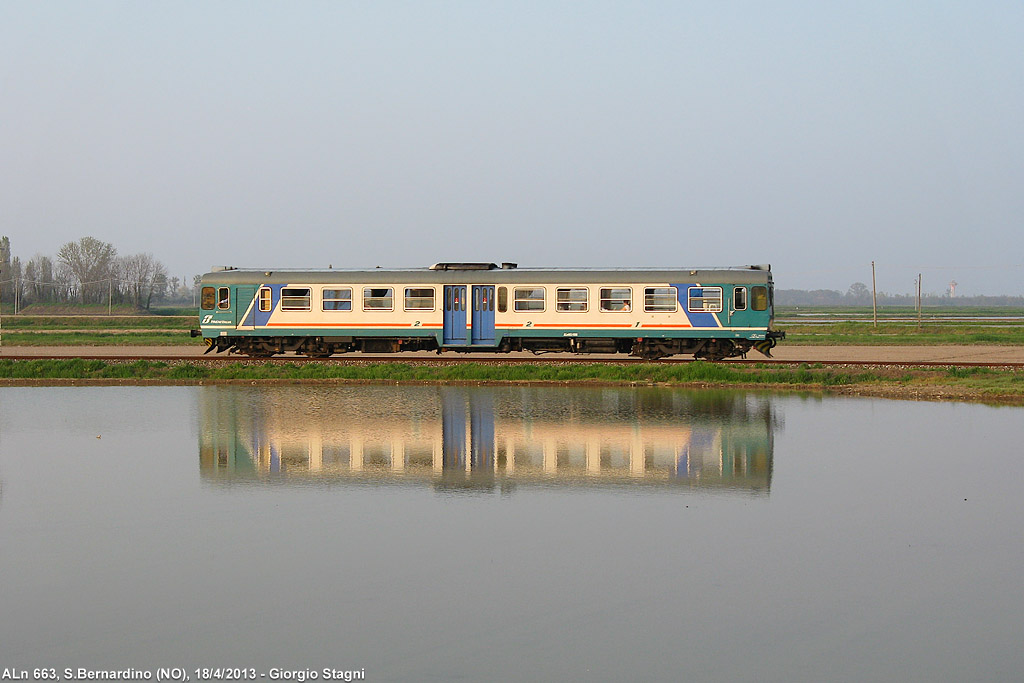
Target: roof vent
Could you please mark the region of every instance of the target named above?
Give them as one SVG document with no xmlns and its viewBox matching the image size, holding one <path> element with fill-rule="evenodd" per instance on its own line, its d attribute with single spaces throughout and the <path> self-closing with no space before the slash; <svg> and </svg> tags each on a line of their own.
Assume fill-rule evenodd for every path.
<svg viewBox="0 0 1024 683">
<path fill-rule="evenodd" d="M 438 262 L 429 267 L 430 270 L 491 270 L 499 268 L 495 263 L 471 262 Z"/>
<path fill-rule="evenodd" d="M 504 261 L 501 265 L 501 269 L 516 269 L 518 265 L 517 263 L 505 262 Z"/>
</svg>

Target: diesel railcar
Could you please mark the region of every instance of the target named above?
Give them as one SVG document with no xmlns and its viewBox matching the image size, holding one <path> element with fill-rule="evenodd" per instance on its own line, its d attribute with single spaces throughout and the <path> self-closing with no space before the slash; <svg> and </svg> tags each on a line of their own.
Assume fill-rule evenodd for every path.
<svg viewBox="0 0 1024 683">
<path fill-rule="evenodd" d="M 708 360 L 742 356 L 754 347 L 766 355 L 785 334 L 773 328 L 773 283 L 770 265 L 715 269 L 521 269 L 511 263 L 438 263 L 428 268 L 392 270 L 259 270 L 219 267 L 201 278 L 200 327 L 191 334 L 203 337 L 211 351 L 266 357 L 286 353 L 318 357 L 350 352 L 394 353 L 404 351 L 626 353 L 650 360 L 681 353 Z"/>
</svg>

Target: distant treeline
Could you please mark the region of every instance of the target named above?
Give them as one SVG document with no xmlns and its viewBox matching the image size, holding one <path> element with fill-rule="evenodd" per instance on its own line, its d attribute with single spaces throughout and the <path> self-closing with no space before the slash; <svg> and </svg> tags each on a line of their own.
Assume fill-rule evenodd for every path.
<svg viewBox="0 0 1024 683">
<path fill-rule="evenodd" d="M 0 238 L 0 302 L 14 305 L 16 310 L 35 303 L 127 304 L 147 311 L 153 303 L 191 300 L 199 277 L 183 278 L 169 276 L 166 267 L 149 252 L 120 256 L 113 245 L 88 236 L 61 246 L 55 258 L 39 254 L 24 262 L 12 253 L 9 237 Z"/>
<path fill-rule="evenodd" d="M 856 283 L 845 293 L 835 290 L 820 289 L 814 290 L 779 289 L 775 290 L 775 303 L 779 306 L 872 306 L 871 290 L 861 283 Z M 1024 296 L 951 296 L 947 293 L 942 295 L 930 294 L 922 294 L 922 307 L 1024 307 Z M 912 294 L 892 294 L 878 291 L 876 303 L 880 306 L 889 306 L 912 307 L 916 306 L 916 297 Z"/>
</svg>

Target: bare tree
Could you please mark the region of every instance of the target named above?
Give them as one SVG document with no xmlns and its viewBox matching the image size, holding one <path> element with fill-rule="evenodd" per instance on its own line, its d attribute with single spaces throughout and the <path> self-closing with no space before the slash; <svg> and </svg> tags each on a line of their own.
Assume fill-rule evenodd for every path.
<svg viewBox="0 0 1024 683">
<path fill-rule="evenodd" d="M 50 302 L 55 300 L 54 275 L 53 261 L 49 257 L 37 254 L 25 265 L 26 295 L 32 302 Z"/>
<path fill-rule="evenodd" d="M 11 250 L 9 237 L 5 236 L 0 237 L 0 288 L 0 295 L 3 301 L 13 301 L 13 279 L 10 272 L 11 268 Z"/>
<path fill-rule="evenodd" d="M 143 305 L 143 297 L 148 295 L 154 273 L 156 262 L 152 255 L 148 253 L 139 253 L 119 259 L 123 281 L 128 299 L 136 307 L 140 309 Z"/>
<path fill-rule="evenodd" d="M 155 264 L 153 276 L 150 281 L 150 286 L 145 307 L 148 312 L 150 308 L 151 303 L 154 299 L 159 301 L 165 298 L 168 284 L 167 277 L 167 271 L 163 264 L 156 260 Z"/>
<path fill-rule="evenodd" d="M 79 295 L 83 303 L 98 303 L 103 301 L 107 292 L 108 282 L 113 276 L 112 270 L 117 252 L 114 246 L 87 235 L 76 242 L 68 242 L 62 246 L 57 255 L 62 266 L 77 282 Z"/>
<path fill-rule="evenodd" d="M 164 265 L 149 253 L 140 253 L 118 259 L 121 270 L 123 282 L 128 299 L 134 306 L 148 310 L 153 300 L 161 300 L 166 296 L 167 282 L 167 271 Z"/>
</svg>

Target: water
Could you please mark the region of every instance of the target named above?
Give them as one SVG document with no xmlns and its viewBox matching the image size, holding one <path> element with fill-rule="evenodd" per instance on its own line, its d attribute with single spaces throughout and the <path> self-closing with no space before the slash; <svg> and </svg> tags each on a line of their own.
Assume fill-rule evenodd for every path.
<svg viewBox="0 0 1024 683">
<path fill-rule="evenodd" d="M 1012 680 L 1024 669 L 1023 581 L 1021 409 L 966 405 L 642 389 L 370 387 L 0 388 L 0 667 L 104 668 L 252 667 L 259 677 L 275 668 L 365 670 L 367 680 L 921 680 Z"/>
</svg>

